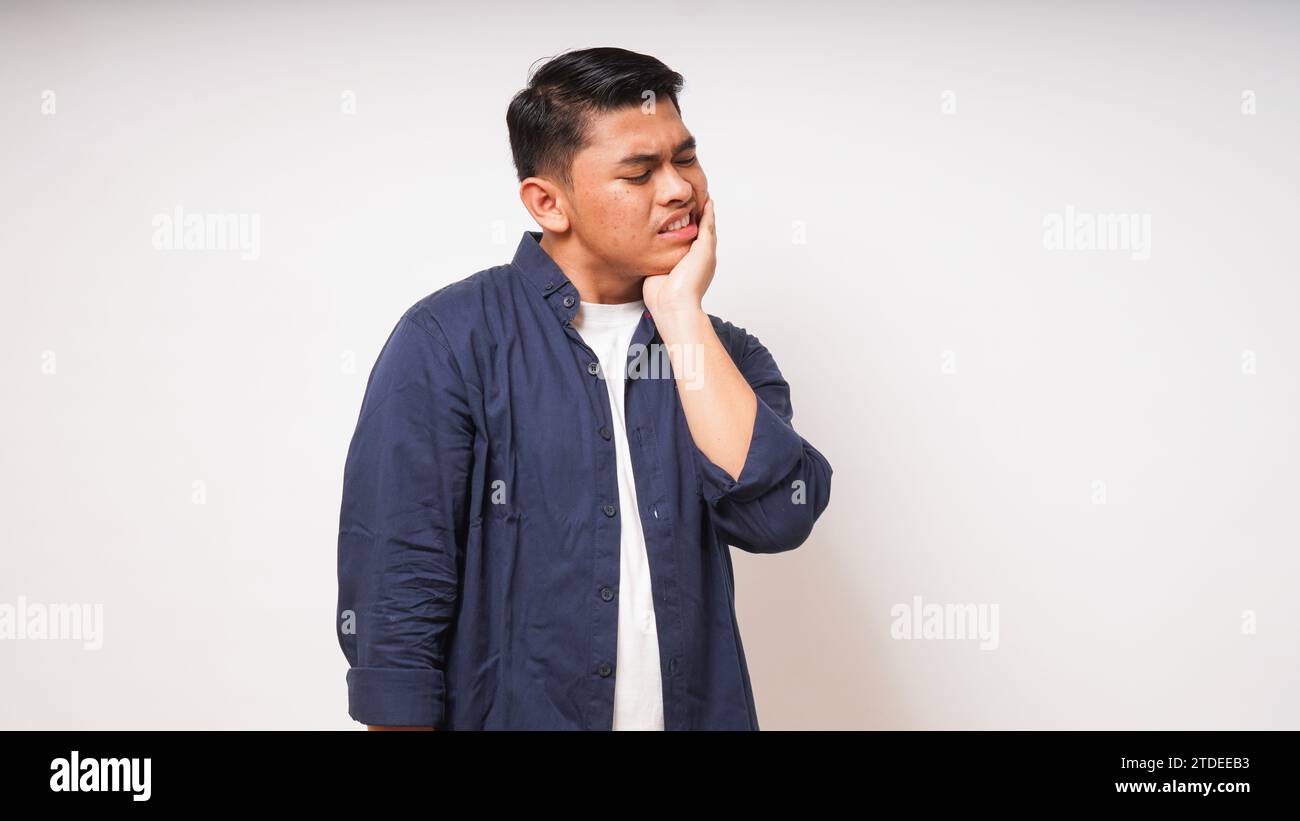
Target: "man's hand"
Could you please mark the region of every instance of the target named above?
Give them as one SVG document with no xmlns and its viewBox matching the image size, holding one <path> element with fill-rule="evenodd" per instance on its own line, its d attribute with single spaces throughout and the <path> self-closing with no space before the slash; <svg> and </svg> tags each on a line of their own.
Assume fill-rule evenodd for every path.
<svg viewBox="0 0 1300 821">
<path fill-rule="evenodd" d="M 643 298 L 668 351 L 683 410 L 694 443 L 707 458 L 738 481 L 748 454 L 757 411 L 757 397 L 723 345 L 702 306 L 702 298 L 714 275 L 716 264 L 716 231 L 712 197 L 706 201 L 700 222 L 700 233 L 684 258 L 666 275 L 647 276 L 643 283 Z"/>
<path fill-rule="evenodd" d="M 713 200 L 711 196 L 706 200 L 700 219 L 699 232 L 686 254 L 670 273 L 647 276 L 644 280 L 642 296 L 647 308 L 653 316 L 679 311 L 686 311 L 701 308 L 703 296 L 710 284 L 716 270 L 716 233 Z"/>
</svg>

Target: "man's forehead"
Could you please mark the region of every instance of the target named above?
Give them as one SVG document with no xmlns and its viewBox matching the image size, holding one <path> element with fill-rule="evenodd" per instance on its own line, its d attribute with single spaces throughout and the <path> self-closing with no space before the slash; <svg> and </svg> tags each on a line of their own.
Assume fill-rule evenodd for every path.
<svg viewBox="0 0 1300 821">
<path fill-rule="evenodd" d="M 661 155 L 675 150 L 692 136 L 680 119 L 670 101 L 657 105 L 653 113 L 645 113 L 639 104 L 596 115 L 590 124 L 587 150 L 592 158 L 603 162 L 616 163 L 628 155 Z"/>
</svg>

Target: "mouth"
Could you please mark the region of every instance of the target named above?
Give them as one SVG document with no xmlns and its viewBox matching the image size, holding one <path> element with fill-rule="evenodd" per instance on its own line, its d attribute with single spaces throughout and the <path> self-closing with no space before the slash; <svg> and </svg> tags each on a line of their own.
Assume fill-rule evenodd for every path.
<svg viewBox="0 0 1300 821">
<path fill-rule="evenodd" d="M 690 211 L 671 220 L 657 233 L 657 237 L 667 241 L 678 242 L 692 240 L 698 235 L 698 218 L 694 211 Z"/>
</svg>

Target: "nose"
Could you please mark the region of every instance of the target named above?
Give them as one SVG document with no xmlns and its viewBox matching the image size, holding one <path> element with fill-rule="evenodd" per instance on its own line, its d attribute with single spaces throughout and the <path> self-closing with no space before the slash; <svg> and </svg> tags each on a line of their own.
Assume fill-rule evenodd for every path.
<svg viewBox="0 0 1300 821">
<path fill-rule="evenodd" d="M 668 201 L 679 200 L 684 202 L 690 200 L 693 190 L 693 185 L 677 170 L 676 166 L 672 166 L 671 173 L 665 176 L 665 188 L 662 193 Z"/>
</svg>

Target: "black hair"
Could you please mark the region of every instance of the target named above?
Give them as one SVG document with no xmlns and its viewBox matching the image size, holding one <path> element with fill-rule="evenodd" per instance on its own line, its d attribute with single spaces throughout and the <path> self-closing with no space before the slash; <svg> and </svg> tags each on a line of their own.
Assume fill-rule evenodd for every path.
<svg viewBox="0 0 1300 821">
<path fill-rule="evenodd" d="M 518 92 L 510 102 L 506 117 L 515 168 L 519 182 L 531 176 L 549 176 L 568 188 L 572 186 L 572 162 L 578 151 L 587 144 L 589 115 L 643 103 L 645 91 L 654 92 L 656 104 L 662 96 L 669 97 L 680 114 L 678 95 L 684 84 L 683 77 L 654 57 L 614 47 L 600 47 L 566 52 L 552 58 L 532 74 L 526 87 Z"/>
</svg>

